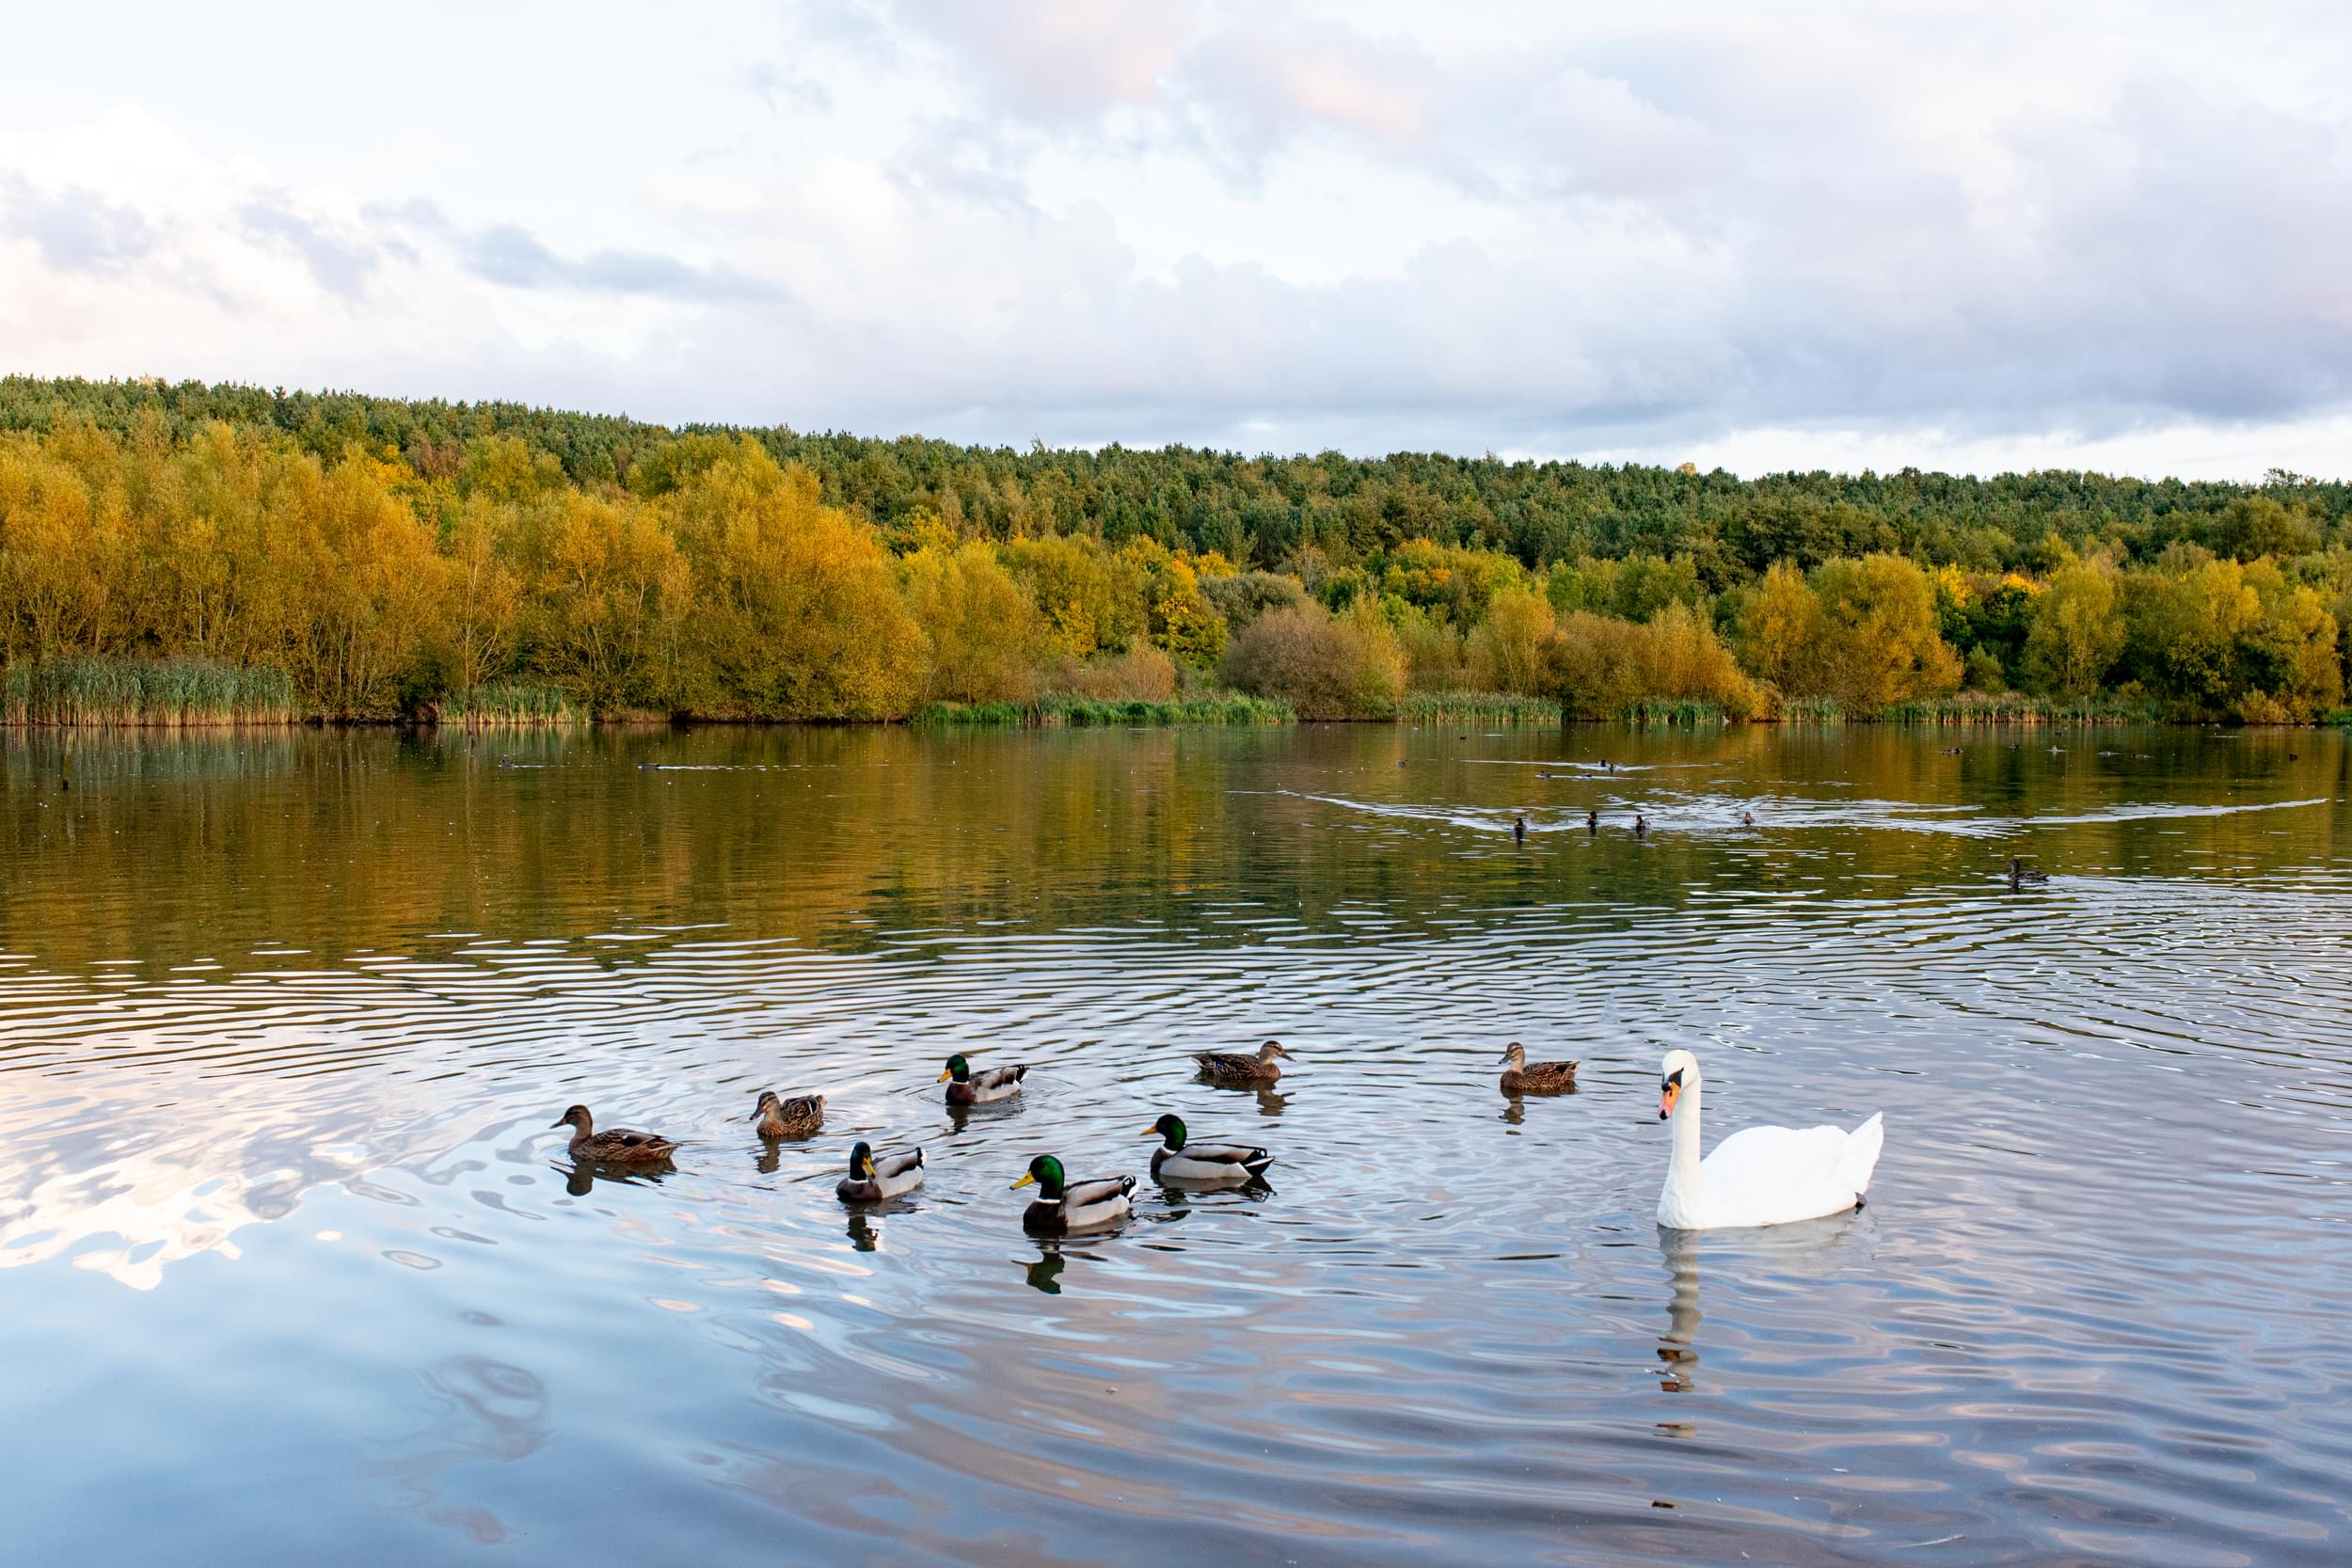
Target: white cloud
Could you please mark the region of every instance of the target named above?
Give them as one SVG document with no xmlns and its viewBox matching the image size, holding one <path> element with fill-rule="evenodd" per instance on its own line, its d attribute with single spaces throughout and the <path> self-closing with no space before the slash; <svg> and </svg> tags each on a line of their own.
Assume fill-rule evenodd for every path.
<svg viewBox="0 0 2352 1568">
<path fill-rule="evenodd" d="M 1639 14 L 1485 6 L 1439 18 L 1388 4 L 970 7 L 943 0 L 846 0 L 780 8 L 741 0 L 697 29 L 616 31 L 569 10 L 498 8 L 468 52 L 374 45 L 359 19 L 210 55 L 168 8 L 114 22 L 51 9 L 0 67 L 0 335 L 14 369 L 326 385 L 949 437 L 1720 457 L 1744 469 L 1897 460 L 2256 474 L 2269 463 L 2344 473 L 2352 376 L 2352 129 L 2331 74 L 2352 23 L 2294 0 L 2222 17 L 2185 6 L 2111 16 L 2032 8 L 1677 6 Z"/>
</svg>

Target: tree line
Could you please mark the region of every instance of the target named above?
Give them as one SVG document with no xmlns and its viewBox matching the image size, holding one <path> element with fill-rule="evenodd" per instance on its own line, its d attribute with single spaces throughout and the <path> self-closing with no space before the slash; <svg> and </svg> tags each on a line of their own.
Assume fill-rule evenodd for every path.
<svg viewBox="0 0 2352 1568">
<path fill-rule="evenodd" d="M 1160 700 L 1225 687 L 1289 701 L 1305 717 L 1381 715 L 1409 691 L 1482 691 L 1557 698 L 1572 715 L 1604 717 L 1663 701 L 1758 717 L 1824 704 L 1858 715 L 1970 691 L 2138 704 L 2178 717 L 2308 721 L 2341 705 L 2352 597 L 2352 487 L 2275 472 L 2263 485 L 2132 481 L 2087 474 L 1766 476 L 1419 454 L 1253 458 L 1186 448 L 1015 451 L 765 429 L 679 428 L 556 411 L 205 386 L 0 378 L 0 662 L 14 671 L 79 657 L 194 660 L 284 672 L 310 713 L 352 720 L 485 712 L 550 690 L 583 712 L 756 719 L 895 719 L 934 703 L 1018 703 L 1050 693 Z"/>
</svg>

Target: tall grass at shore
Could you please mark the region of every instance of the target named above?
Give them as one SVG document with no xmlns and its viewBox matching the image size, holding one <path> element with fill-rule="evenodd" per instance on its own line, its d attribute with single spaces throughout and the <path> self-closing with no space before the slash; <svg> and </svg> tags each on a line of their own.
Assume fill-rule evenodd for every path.
<svg viewBox="0 0 2352 1568">
<path fill-rule="evenodd" d="M 931 704 L 918 712 L 912 722 L 922 728 L 1100 728 L 1283 724 L 1295 721 L 1295 716 L 1287 704 L 1237 694 L 1188 699 L 1149 700 L 1097 700 L 1057 694 L 1024 703 Z"/>
<path fill-rule="evenodd" d="M 467 728 L 516 727 L 563 727 L 585 721 L 585 716 L 572 707 L 563 692 L 553 688 L 517 683 L 497 683 L 451 696 L 438 706 L 437 721 L 441 726 Z"/>
<path fill-rule="evenodd" d="M 2068 698 L 2010 693 L 1962 692 L 1945 697 L 1894 703 L 1874 716 L 1879 721 L 1898 724 L 1963 726 L 1967 725 L 2114 724 L 2159 722 L 2165 718 L 2157 703 L 2112 696 Z"/>
<path fill-rule="evenodd" d="M 1563 706 L 1556 699 L 1512 694 L 1460 691 L 1407 691 L 1395 704 L 1394 719 L 1407 722 L 1475 722 L 1515 724 L 1557 724 L 1562 721 Z"/>
<path fill-rule="evenodd" d="M 292 680 L 281 671 L 189 659 L 148 660 L 90 656 L 59 658 L 10 667 L 0 684 L 0 721 L 20 725 L 181 728 L 300 723 L 304 716 Z"/>
<path fill-rule="evenodd" d="M 1622 716 L 1626 722 L 1650 726 L 1680 726 L 1691 727 L 1722 725 L 1727 720 L 1722 705 L 1713 702 L 1695 698 L 1666 699 L 1645 698 L 1637 700 L 1628 705 Z"/>
</svg>

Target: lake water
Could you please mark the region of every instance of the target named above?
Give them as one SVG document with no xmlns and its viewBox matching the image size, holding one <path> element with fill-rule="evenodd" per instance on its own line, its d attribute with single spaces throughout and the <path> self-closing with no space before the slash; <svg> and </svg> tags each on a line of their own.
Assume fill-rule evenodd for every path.
<svg viewBox="0 0 2352 1568">
<path fill-rule="evenodd" d="M 14 1562 L 1299 1563 L 2333 1564 L 2352 1552 L 2352 826 L 2343 739 L 2319 733 L 1535 730 L 1309 728 L 926 737 L 898 731 L 717 731 L 418 741 L 382 733 L 76 740 L 66 791 L 56 736 L 0 740 L 0 1560 Z M 1675 1045 L 1706 1064 L 1708 1143 L 1744 1123 L 1888 1118 L 1885 1156 L 1861 1212 L 1780 1230 L 1669 1237 L 1651 1219 L 1667 1156 L 1655 1077 Z M 1270 1190 L 1186 1199 L 1144 1184 L 1121 1231 L 1060 1244 L 1025 1239 L 1011 1181 L 1043 1150 L 1083 1174 L 1144 1170 L 1160 1111 L 1277 1151 Z M 682 1140 L 674 1174 L 628 1182 L 573 1173 L 551 1122 L 571 1101 Z M 832 1186 L 858 1137 L 928 1149 L 929 1185 L 885 1212 L 846 1212 Z M 1278 1093 L 1196 1085 L 1186 1053 L 1275 1037 L 1297 1053 Z M 951 1117 L 934 1078 L 951 1052 L 1032 1069 L 1014 1105 Z M 1505 1101 L 1496 1058 L 1509 1040 L 1585 1063 L 1575 1096 Z M 823 1133 L 767 1149 L 746 1120 L 762 1086 L 831 1097 Z M 2049 886 L 2010 891 L 2008 853 L 2048 868 Z"/>
</svg>

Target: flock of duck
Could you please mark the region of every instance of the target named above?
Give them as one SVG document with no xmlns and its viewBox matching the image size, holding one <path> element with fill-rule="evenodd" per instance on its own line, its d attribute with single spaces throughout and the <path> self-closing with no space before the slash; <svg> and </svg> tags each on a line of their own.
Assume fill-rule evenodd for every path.
<svg viewBox="0 0 2352 1568">
<path fill-rule="evenodd" d="M 1661 1061 L 1659 1120 L 1674 1123 L 1666 1178 L 1657 1210 L 1658 1223 L 1675 1230 L 1761 1227 L 1821 1217 L 1860 1207 L 1883 1144 L 1883 1117 L 1874 1114 L 1854 1129 L 1758 1126 L 1736 1132 L 1700 1157 L 1701 1078 L 1695 1056 L 1678 1048 Z M 1056 1154 L 1041 1153 L 1011 1189 L 1037 1188 L 1023 1215 L 1024 1229 L 1036 1236 L 1060 1236 L 1108 1228 L 1130 1216 L 1136 1178 L 1128 1174 L 1072 1180 Z M 1153 1180 L 1176 1188 L 1239 1187 L 1261 1181 L 1276 1157 L 1263 1147 L 1192 1139 L 1182 1117 L 1165 1113 L 1142 1132 L 1161 1139 L 1149 1163 Z M 576 1165 L 638 1170 L 668 1165 L 678 1146 L 674 1139 L 628 1129 L 597 1130 L 588 1106 L 574 1104 L 551 1126 L 572 1128 L 568 1148 Z M 921 1147 L 882 1155 L 859 1139 L 834 1192 L 844 1204 L 866 1205 L 903 1196 L 924 1184 L 926 1157 Z M 1026 1064 L 975 1069 L 960 1053 L 949 1057 L 940 1076 L 950 1107 L 1000 1103 L 1020 1093 Z M 1280 1079 L 1286 1049 L 1270 1039 L 1253 1053 L 1201 1053 L 1192 1058 L 1202 1080 L 1231 1086 L 1268 1085 Z M 1522 1044 L 1506 1048 L 1499 1087 L 1506 1096 L 1556 1095 L 1575 1090 L 1578 1061 L 1529 1061 Z M 821 1093 L 786 1097 L 765 1090 L 751 1118 L 766 1140 L 807 1136 L 821 1129 L 825 1100 Z"/>
</svg>

